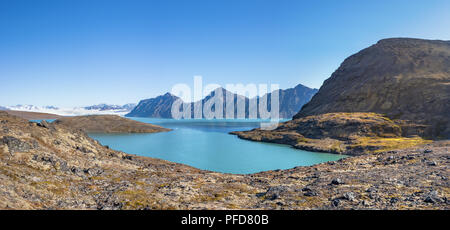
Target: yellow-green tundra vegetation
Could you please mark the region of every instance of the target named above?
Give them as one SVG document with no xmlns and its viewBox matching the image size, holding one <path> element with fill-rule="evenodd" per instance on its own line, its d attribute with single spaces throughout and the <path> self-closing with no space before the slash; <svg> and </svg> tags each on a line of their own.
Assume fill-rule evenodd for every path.
<svg viewBox="0 0 450 230">
<path fill-rule="evenodd" d="M 411 136 L 404 136 L 405 129 L 409 129 L 413 126 L 410 122 L 392 120 L 380 114 L 372 113 L 329 113 L 296 119 L 281 124 L 274 130 L 269 130 L 255 129 L 250 131 L 232 132 L 242 138 L 248 140 L 287 144 L 300 149 L 315 151 L 336 153 L 337 154 L 358 155 L 412 147 L 425 144 L 431 143 L 431 140 L 427 140 L 417 135 Z"/>
</svg>

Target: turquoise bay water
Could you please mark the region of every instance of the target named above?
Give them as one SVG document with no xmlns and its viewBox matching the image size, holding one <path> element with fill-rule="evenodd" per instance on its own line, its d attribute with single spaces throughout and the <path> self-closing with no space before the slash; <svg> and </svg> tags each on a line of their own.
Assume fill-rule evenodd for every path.
<svg viewBox="0 0 450 230">
<path fill-rule="evenodd" d="M 225 173 L 244 174 L 279 169 L 286 169 L 298 166 L 306 166 L 340 159 L 346 156 L 341 155 L 311 152 L 294 149 L 288 146 L 242 140 L 227 132 L 247 130 L 259 127 L 260 121 L 238 120 L 225 120 L 221 121 L 207 120 L 180 120 L 145 118 L 130 118 L 138 121 L 160 125 L 174 130 L 170 132 L 149 134 L 88 134 L 93 138 L 113 149 L 132 154 L 157 158 L 188 165 L 201 169 Z"/>
<path fill-rule="evenodd" d="M 56 120 L 57 119 L 45 119 L 45 121 L 49 122 L 50 123 Z M 29 120 L 29 121 L 39 123 L 44 120 Z"/>
</svg>

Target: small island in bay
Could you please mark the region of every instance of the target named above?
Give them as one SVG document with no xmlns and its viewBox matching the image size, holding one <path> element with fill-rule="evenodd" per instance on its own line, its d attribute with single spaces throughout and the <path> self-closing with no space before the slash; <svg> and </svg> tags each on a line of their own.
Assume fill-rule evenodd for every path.
<svg viewBox="0 0 450 230">
<path fill-rule="evenodd" d="M 85 116 L 63 117 L 56 120 L 53 123 L 57 125 L 61 125 L 75 129 L 83 130 L 88 133 L 149 133 L 166 132 L 171 130 L 160 126 L 155 125 L 141 122 L 125 118 L 115 115 L 88 115 L 90 116 Z"/>
</svg>

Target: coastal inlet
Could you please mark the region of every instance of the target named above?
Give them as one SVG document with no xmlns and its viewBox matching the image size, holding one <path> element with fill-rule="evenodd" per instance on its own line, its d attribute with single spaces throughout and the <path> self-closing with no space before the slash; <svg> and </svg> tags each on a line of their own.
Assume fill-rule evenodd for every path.
<svg viewBox="0 0 450 230">
<path fill-rule="evenodd" d="M 172 129 L 172 131 L 167 132 L 143 134 L 139 133 L 129 134 L 112 134 L 92 133 L 88 135 L 97 140 L 115 150 L 119 150 L 127 153 L 162 159 L 195 167 L 201 169 L 224 173 L 243 174 L 254 173 L 263 171 L 292 168 L 298 166 L 307 166 L 329 161 L 334 161 L 346 157 L 344 155 L 310 152 L 296 149 L 283 145 L 253 142 L 240 139 L 236 136 L 228 134 L 230 132 L 248 130 L 259 127 L 261 120 L 185 120 L 142 118 L 131 118 L 131 119 Z"/>
</svg>

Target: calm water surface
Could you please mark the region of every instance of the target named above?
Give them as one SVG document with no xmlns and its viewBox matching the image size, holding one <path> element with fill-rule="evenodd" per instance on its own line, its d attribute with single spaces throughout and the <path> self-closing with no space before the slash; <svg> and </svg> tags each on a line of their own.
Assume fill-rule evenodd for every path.
<svg viewBox="0 0 450 230">
<path fill-rule="evenodd" d="M 225 120 L 221 121 L 207 120 L 184 120 L 141 118 L 130 118 L 138 121 L 155 124 L 174 129 L 170 132 L 149 134 L 88 134 L 93 138 L 113 149 L 132 154 L 157 158 L 188 165 L 205 170 L 227 173 L 244 174 L 279 169 L 286 169 L 298 166 L 306 166 L 340 159 L 346 156 L 341 155 L 311 152 L 294 149 L 288 146 L 242 140 L 227 132 L 247 130 L 259 127 L 260 121 L 256 120 Z"/>
</svg>

